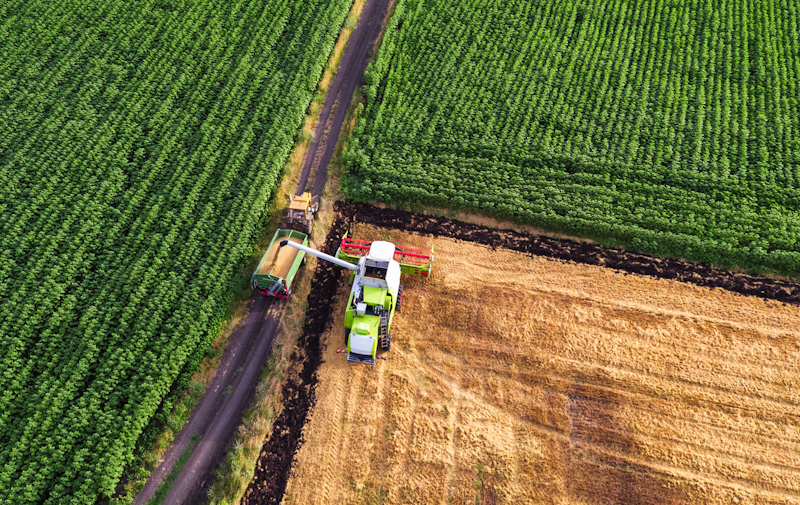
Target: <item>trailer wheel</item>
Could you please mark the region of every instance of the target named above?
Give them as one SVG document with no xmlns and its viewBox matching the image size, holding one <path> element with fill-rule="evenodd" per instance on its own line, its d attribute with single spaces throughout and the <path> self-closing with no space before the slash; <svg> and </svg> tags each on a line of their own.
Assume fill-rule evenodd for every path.
<svg viewBox="0 0 800 505">
<path fill-rule="evenodd" d="M 403 296 L 403 287 L 402 283 L 399 284 L 398 293 L 398 297 L 395 308 L 396 311 L 399 312 L 401 308 Z"/>
</svg>

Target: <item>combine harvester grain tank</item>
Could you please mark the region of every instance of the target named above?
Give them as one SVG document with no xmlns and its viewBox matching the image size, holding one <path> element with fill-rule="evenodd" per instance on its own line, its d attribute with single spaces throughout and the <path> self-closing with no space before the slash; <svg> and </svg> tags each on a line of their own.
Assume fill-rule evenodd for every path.
<svg viewBox="0 0 800 505">
<path fill-rule="evenodd" d="M 310 248 L 304 244 L 286 239 L 280 243 L 282 248 L 291 247 L 351 270 L 351 289 L 344 319 L 347 361 L 375 364 L 379 344 L 382 350 L 389 351 L 391 344 L 391 327 L 394 314 L 402 305 L 403 286 L 400 280 L 402 273 L 430 277 L 434 251 L 408 247 L 399 247 L 388 241 L 376 241 L 372 242 L 350 239 L 345 235 L 335 257 Z"/>
</svg>

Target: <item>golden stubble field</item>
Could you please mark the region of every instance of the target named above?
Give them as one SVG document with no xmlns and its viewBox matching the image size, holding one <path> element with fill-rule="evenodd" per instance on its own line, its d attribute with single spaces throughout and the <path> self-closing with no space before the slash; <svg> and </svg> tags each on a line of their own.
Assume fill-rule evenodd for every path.
<svg viewBox="0 0 800 505">
<path fill-rule="evenodd" d="M 800 503 L 800 308 L 676 282 L 622 274 L 600 267 L 570 264 L 447 239 L 433 239 L 357 225 L 353 237 L 391 240 L 400 245 L 435 246 L 434 278 L 427 280 L 404 277 L 405 303 L 393 326 L 393 347 L 375 367 L 348 364 L 338 350 L 344 347 L 343 313 L 348 286 L 341 286 L 317 387 L 317 403 L 306 425 L 283 504 L 539 504 Z"/>
</svg>

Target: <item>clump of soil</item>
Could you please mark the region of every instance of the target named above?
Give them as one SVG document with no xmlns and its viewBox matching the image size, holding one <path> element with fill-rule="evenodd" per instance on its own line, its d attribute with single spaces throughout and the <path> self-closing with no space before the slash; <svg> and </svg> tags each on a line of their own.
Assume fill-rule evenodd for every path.
<svg viewBox="0 0 800 505">
<path fill-rule="evenodd" d="M 389 240 L 401 245 L 435 248 L 434 272 L 431 280 L 404 276 L 404 304 L 393 325 L 393 349 L 375 367 L 347 364 L 342 353 L 344 332 L 340 321 L 346 301 L 347 283 L 338 283 L 330 329 L 325 333 L 316 398 L 283 500 L 287 504 L 425 503 L 458 504 L 582 503 L 655 504 L 684 503 L 798 503 L 800 499 L 800 364 L 800 315 L 796 307 L 671 280 L 625 275 L 610 269 L 549 259 L 442 237 L 422 236 L 368 226 L 361 221 L 350 228 L 354 238 Z"/>
</svg>

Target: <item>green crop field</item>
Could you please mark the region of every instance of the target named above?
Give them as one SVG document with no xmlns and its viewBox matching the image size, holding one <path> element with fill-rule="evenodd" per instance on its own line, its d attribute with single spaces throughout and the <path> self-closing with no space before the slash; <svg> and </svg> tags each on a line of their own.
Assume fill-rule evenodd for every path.
<svg viewBox="0 0 800 505">
<path fill-rule="evenodd" d="M 229 306 L 237 272 L 252 250 L 265 221 L 269 199 L 291 151 L 325 65 L 352 2 L 348 0 L 77 0 L 11 0 L 0 3 L 0 503 L 92 503 L 113 491 L 140 434 L 182 371 L 196 362 Z"/>
<path fill-rule="evenodd" d="M 344 188 L 356 199 L 468 209 L 657 254 L 800 276 L 800 0 L 510 0 L 399 0 L 375 63 L 366 73 L 366 103 L 344 162 L 349 166 Z"/>
</svg>

